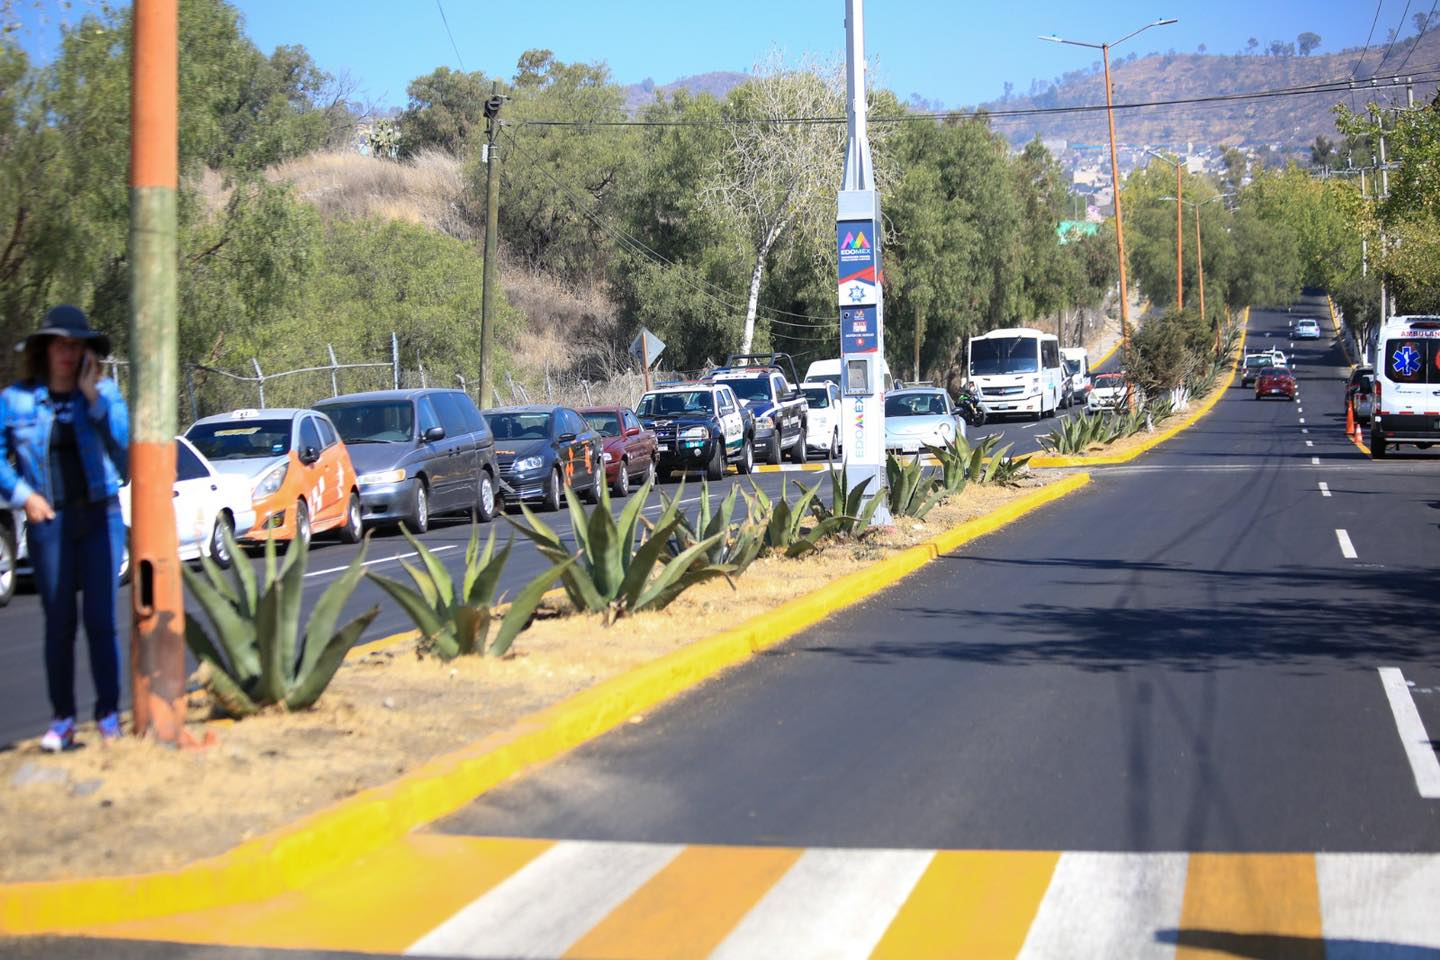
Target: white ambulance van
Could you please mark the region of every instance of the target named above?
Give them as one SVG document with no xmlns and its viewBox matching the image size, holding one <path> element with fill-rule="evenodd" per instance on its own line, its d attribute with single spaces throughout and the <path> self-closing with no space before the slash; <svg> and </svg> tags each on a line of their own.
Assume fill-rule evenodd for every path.
<svg viewBox="0 0 1440 960">
<path fill-rule="evenodd" d="M 1373 414 L 1370 435 L 1371 459 L 1383 459 L 1390 448 L 1408 443 L 1423 449 L 1440 442 L 1440 316 L 1396 316 L 1388 319 L 1380 328 L 1376 350 Z"/>
</svg>

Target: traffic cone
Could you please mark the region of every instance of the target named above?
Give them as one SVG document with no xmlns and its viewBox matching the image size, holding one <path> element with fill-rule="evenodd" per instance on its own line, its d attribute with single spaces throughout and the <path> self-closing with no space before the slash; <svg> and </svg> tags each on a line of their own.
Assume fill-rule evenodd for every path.
<svg viewBox="0 0 1440 960">
<path fill-rule="evenodd" d="M 1354 414 L 1353 402 L 1347 402 L 1346 407 L 1346 412 L 1347 416 L 1346 423 L 1346 430 L 1347 436 L 1354 436 L 1357 431 L 1357 426 Z"/>
</svg>

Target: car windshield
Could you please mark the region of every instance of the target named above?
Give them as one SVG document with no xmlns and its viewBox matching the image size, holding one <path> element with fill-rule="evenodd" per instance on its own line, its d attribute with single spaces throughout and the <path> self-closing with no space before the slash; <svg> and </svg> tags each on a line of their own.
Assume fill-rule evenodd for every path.
<svg viewBox="0 0 1440 960">
<path fill-rule="evenodd" d="M 346 444 L 404 442 L 413 440 L 414 411 L 410 400 L 377 400 L 328 403 L 317 405 L 317 409 L 327 414 Z"/>
<path fill-rule="evenodd" d="M 618 414 L 606 411 L 585 413 L 584 417 L 590 428 L 604 436 L 615 437 L 620 435 L 620 420 Z"/>
<path fill-rule="evenodd" d="M 1245 363 L 1247 367 L 1265 367 L 1274 364 L 1274 358 L 1268 354 L 1261 356 L 1250 356 L 1246 357 Z"/>
<path fill-rule="evenodd" d="M 917 393 L 913 394 L 892 394 L 885 398 L 885 417 L 930 416 L 945 416 L 948 412 L 944 396 L 937 393 Z"/>
<path fill-rule="evenodd" d="M 280 456 L 288 453 L 291 446 L 292 420 L 234 420 L 194 424 L 185 436 L 204 457 L 212 461 L 237 460 Z"/>
<path fill-rule="evenodd" d="M 972 376 L 996 375 L 1037 372 L 1039 368 L 1039 355 L 1038 340 L 1026 337 L 999 337 L 972 340 L 970 344 L 970 372 Z"/>
<path fill-rule="evenodd" d="M 1115 388 L 1119 388 L 1123 386 L 1123 378 L 1117 374 L 1100 374 L 1094 380 L 1094 386 L 1098 389 Z"/>
<path fill-rule="evenodd" d="M 734 391 L 739 399 L 743 401 L 763 401 L 771 399 L 770 384 L 770 379 L 768 375 L 732 379 L 727 377 L 722 381 Z"/>
<path fill-rule="evenodd" d="M 812 409 L 824 409 L 830 407 L 830 401 L 829 392 L 826 388 L 810 387 L 802 388 L 809 405 Z"/>
<path fill-rule="evenodd" d="M 516 440 L 549 439 L 551 430 L 552 413 L 544 412 L 514 413 L 493 413 L 487 412 L 484 416 L 496 440 Z"/>
<path fill-rule="evenodd" d="M 637 411 L 642 416 L 677 416 L 703 414 L 708 415 L 713 413 L 713 394 L 707 390 L 694 390 L 647 394 L 642 399 Z"/>
</svg>

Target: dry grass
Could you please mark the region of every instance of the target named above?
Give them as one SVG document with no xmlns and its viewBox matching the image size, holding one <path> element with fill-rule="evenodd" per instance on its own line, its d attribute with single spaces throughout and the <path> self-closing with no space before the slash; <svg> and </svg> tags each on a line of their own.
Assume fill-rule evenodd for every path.
<svg viewBox="0 0 1440 960">
<path fill-rule="evenodd" d="M 393 162 L 346 151 L 317 152 L 279 164 L 265 172 L 269 181 L 293 183 L 298 197 L 317 208 L 324 217 L 349 220 L 373 218 L 411 222 L 467 240 L 474 239 L 474 232 L 462 212 L 467 195 L 462 162 L 444 151 L 424 151 L 408 161 Z"/>
<path fill-rule="evenodd" d="M 220 746 L 198 753 L 167 751 L 132 739 L 101 749 L 91 730 L 81 733 L 87 747 L 57 757 L 41 755 L 33 740 L 0 757 L 0 881 L 35 880 L 169 869 L 220 852 L 372 786 L 383 784 L 441 754 L 460 748 L 586 688 L 779 605 L 901 549 L 1009 502 L 1062 475 L 1056 472 L 1013 489 L 971 485 L 962 496 L 934 510 L 924 523 L 906 520 L 863 540 L 833 542 L 820 554 L 802 560 L 762 559 L 734 583 L 710 582 L 685 593 L 666 610 L 643 613 L 606 628 L 598 615 L 543 618 L 519 637 L 516 656 L 502 660 L 468 658 L 447 663 L 417 656 L 412 645 L 393 646 L 348 662 L 315 709 L 293 714 L 271 713 L 236 723 L 206 722 L 219 736 Z M 66 773 L 65 783 L 11 787 L 11 778 L 25 764 Z M 192 699 L 192 721 L 202 722 L 208 707 L 202 694 Z"/>
</svg>

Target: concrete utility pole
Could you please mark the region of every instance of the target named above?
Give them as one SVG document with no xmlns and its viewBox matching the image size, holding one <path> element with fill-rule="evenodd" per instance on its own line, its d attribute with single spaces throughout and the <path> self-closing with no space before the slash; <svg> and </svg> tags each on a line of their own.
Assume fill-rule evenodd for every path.
<svg viewBox="0 0 1440 960">
<path fill-rule="evenodd" d="M 189 740 L 184 729 L 185 691 L 185 619 L 173 501 L 176 464 L 178 353 L 177 343 L 178 21 L 177 0 L 135 0 L 133 17 L 134 43 L 132 99 L 130 274 L 131 278 L 130 328 L 132 433 L 130 464 L 132 477 L 131 582 L 132 616 L 131 657 L 134 732 L 171 745 Z"/>
<path fill-rule="evenodd" d="M 1176 310 L 1183 310 L 1183 220 L 1182 207 L 1184 203 L 1183 196 L 1183 173 L 1184 165 L 1182 161 L 1172 160 L 1150 150 L 1146 150 L 1147 155 L 1171 165 L 1176 169 L 1177 187 L 1174 199 L 1176 206 L 1176 250 L 1177 254 L 1176 273 Z"/>
<path fill-rule="evenodd" d="M 837 203 L 837 248 L 842 374 L 844 449 L 849 478 L 856 486 L 869 482 L 867 498 L 879 495 L 885 479 L 883 284 L 880 201 L 876 187 L 868 138 L 864 48 L 863 0 L 846 0 L 847 143 L 842 184 Z M 883 496 L 872 523 L 887 524 L 891 521 Z"/>
<path fill-rule="evenodd" d="M 499 114 L 506 97 L 499 94 L 498 82 L 492 82 L 492 96 L 485 102 L 484 111 L 487 122 L 487 142 L 485 146 L 485 159 L 487 170 L 486 225 L 484 252 L 481 327 L 480 336 L 480 366 L 477 405 L 485 407 L 491 391 L 492 336 L 495 319 L 495 297 L 499 282 L 497 274 L 499 166 L 498 138 L 501 124 Z"/>
</svg>

